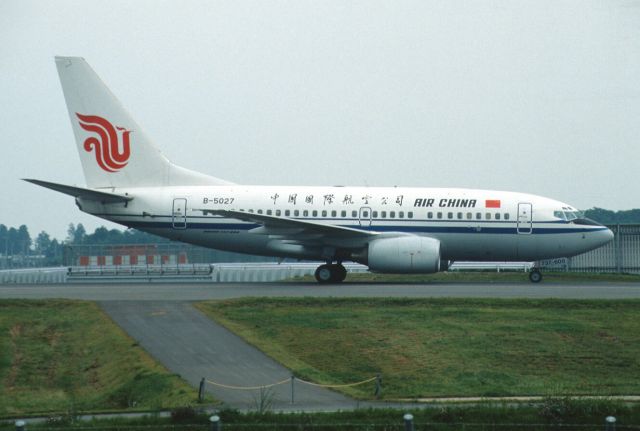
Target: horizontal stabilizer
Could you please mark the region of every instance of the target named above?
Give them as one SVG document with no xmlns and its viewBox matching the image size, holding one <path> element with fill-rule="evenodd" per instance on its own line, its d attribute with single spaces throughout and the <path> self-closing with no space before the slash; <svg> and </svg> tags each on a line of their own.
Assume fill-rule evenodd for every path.
<svg viewBox="0 0 640 431">
<path fill-rule="evenodd" d="M 109 193 L 79 187 L 71 186 L 34 179 L 22 179 L 25 181 L 47 188 L 75 197 L 89 200 L 98 201 L 104 203 L 111 203 L 126 202 L 132 200 L 132 197 Z"/>
</svg>

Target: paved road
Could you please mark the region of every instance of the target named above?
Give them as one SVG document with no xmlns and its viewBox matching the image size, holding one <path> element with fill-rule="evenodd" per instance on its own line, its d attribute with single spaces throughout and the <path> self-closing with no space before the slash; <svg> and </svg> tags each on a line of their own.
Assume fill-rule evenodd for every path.
<svg viewBox="0 0 640 431">
<path fill-rule="evenodd" d="M 640 283 L 578 283 L 572 284 L 550 283 L 533 284 L 525 283 L 496 283 L 492 284 L 476 283 L 381 284 L 357 283 L 345 283 L 341 285 L 321 286 L 314 283 L 194 283 L 177 284 L 151 283 L 41 285 L 0 285 L 0 298 L 66 298 L 104 301 L 109 300 L 132 301 L 193 301 L 211 299 L 225 299 L 252 296 L 276 297 L 280 296 L 297 297 L 478 297 L 524 298 L 620 299 L 640 298 Z"/>
<path fill-rule="evenodd" d="M 289 379 L 291 372 L 229 331 L 209 319 L 187 302 L 129 301 L 106 301 L 100 303 L 101 307 L 131 336 L 158 361 L 197 388 L 202 377 L 231 386 L 256 386 L 265 385 Z M 287 383 L 272 388 L 265 392 L 265 399 L 270 398 L 273 409 L 284 410 L 288 409 L 301 410 L 348 409 L 357 407 L 357 403 L 337 393 L 299 383 L 295 384 L 294 397 L 295 404 L 291 406 L 291 384 Z M 234 390 L 207 385 L 207 390 L 230 407 L 242 409 L 256 409 L 261 397 L 260 390 Z"/>
</svg>

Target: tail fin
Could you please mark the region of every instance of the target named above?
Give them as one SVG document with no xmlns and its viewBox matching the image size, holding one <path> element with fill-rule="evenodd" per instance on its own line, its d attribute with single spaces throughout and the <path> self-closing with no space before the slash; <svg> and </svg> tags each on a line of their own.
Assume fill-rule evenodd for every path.
<svg viewBox="0 0 640 431">
<path fill-rule="evenodd" d="M 56 64 L 70 117 L 87 185 L 92 188 L 185 185 L 223 185 L 232 183 L 174 165 L 160 152 L 83 58 L 77 57 L 56 57 Z"/>
</svg>

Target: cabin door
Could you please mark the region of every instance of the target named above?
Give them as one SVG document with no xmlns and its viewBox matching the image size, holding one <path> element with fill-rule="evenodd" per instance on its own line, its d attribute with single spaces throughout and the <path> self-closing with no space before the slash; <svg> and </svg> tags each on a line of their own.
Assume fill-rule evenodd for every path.
<svg viewBox="0 0 640 431">
<path fill-rule="evenodd" d="M 371 224 L 372 212 L 370 207 L 361 207 L 359 211 L 359 222 L 360 226 L 371 226 Z"/>
<path fill-rule="evenodd" d="M 186 229 L 186 208 L 187 198 L 176 198 L 173 200 L 172 219 L 172 227 L 175 229 Z"/>
<path fill-rule="evenodd" d="M 532 234 L 532 203 L 518 203 L 517 230 L 518 234 Z"/>
</svg>

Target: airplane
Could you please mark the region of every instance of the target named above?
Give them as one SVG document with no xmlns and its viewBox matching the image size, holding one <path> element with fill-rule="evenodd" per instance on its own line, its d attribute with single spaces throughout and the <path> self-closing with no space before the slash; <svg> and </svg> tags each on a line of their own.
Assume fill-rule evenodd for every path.
<svg viewBox="0 0 640 431">
<path fill-rule="evenodd" d="M 222 250 L 258 255 L 327 262 L 318 266 L 314 276 L 319 283 L 341 283 L 347 275 L 343 262 L 351 261 L 366 265 L 373 273 L 434 273 L 447 270 L 453 261 L 533 261 L 574 256 L 600 247 L 614 239 L 611 230 L 586 217 L 573 206 L 553 199 L 526 193 L 456 188 L 306 186 L 253 186 L 233 183 L 172 164 L 157 148 L 82 57 L 55 57 L 56 63 L 87 186 L 79 187 L 32 179 L 26 181 L 72 196 L 81 211 L 120 224 L 174 240 Z M 541 282 L 542 274 L 537 267 L 528 273 L 531 282 Z"/>
</svg>

